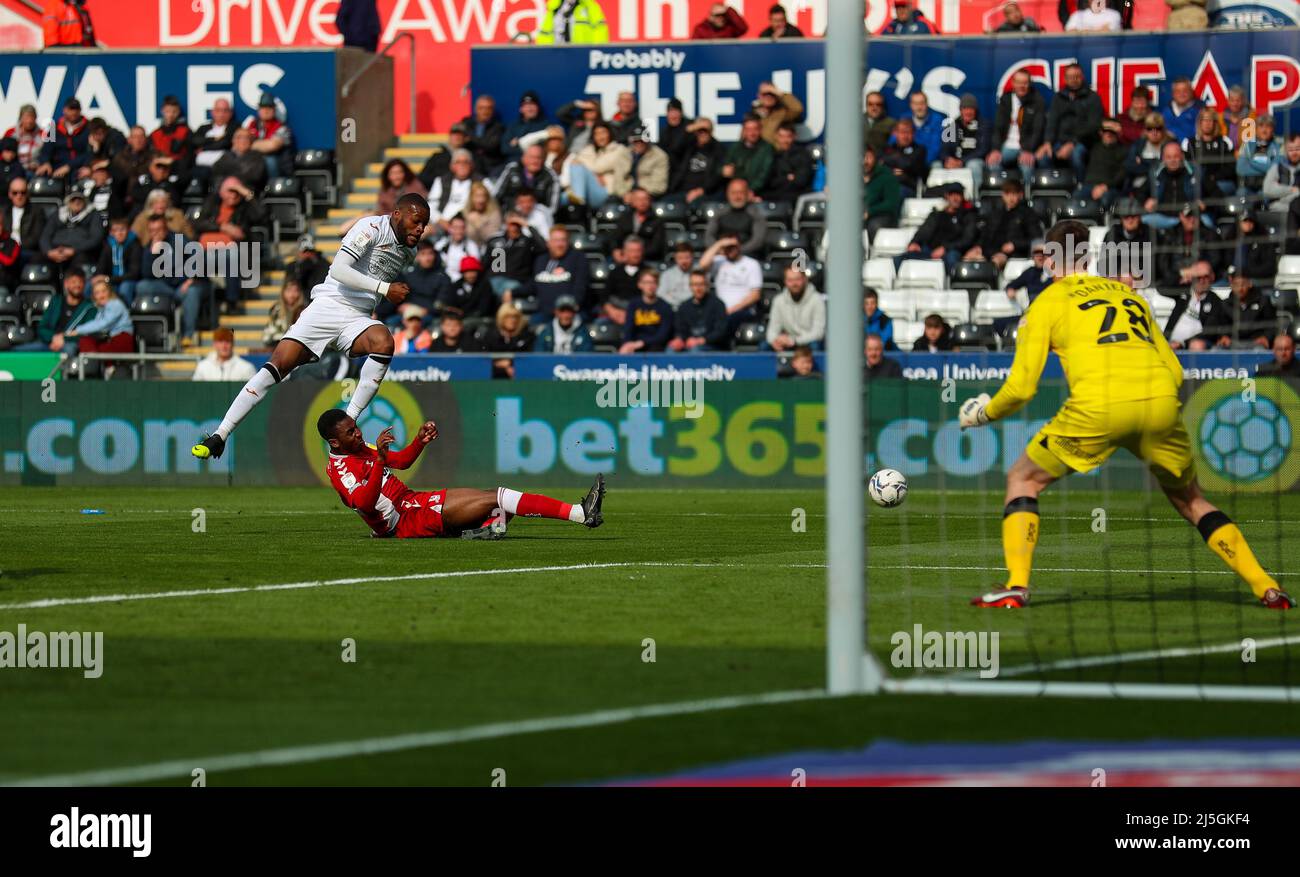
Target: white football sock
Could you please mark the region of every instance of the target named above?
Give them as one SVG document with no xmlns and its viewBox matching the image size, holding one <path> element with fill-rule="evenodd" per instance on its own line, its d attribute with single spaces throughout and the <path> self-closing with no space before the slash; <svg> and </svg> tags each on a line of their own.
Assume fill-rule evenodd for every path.
<svg viewBox="0 0 1300 877">
<path fill-rule="evenodd" d="M 497 503 L 499 508 L 506 513 L 513 515 L 517 514 L 519 502 L 523 493 L 508 488 L 500 487 L 497 490 Z"/>
<path fill-rule="evenodd" d="M 231 404 L 224 418 L 215 431 L 223 440 L 228 440 L 230 434 L 238 425 L 265 397 L 270 388 L 276 385 L 280 379 L 279 372 L 268 362 L 245 384 Z"/>
<path fill-rule="evenodd" d="M 359 383 L 347 407 L 346 412 L 352 418 L 356 419 L 372 400 L 384 378 L 391 362 L 391 356 L 372 355 L 367 358 L 361 369 Z"/>
</svg>

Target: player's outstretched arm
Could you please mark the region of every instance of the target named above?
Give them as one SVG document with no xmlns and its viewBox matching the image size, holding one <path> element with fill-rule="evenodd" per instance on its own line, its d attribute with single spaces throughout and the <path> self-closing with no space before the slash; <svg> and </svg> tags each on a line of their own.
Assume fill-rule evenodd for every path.
<svg viewBox="0 0 1300 877">
<path fill-rule="evenodd" d="M 414 464 L 426 446 L 437 437 L 438 433 L 435 422 L 430 421 L 423 424 L 410 444 L 406 447 L 398 451 L 390 452 L 387 465 L 391 468 L 404 470 Z"/>
<path fill-rule="evenodd" d="M 1011 369 L 1007 379 L 1001 388 L 985 406 L 984 413 L 988 421 L 998 420 L 1016 412 L 1034 397 L 1050 350 L 1053 318 L 1056 311 L 1044 296 L 1040 296 L 1033 307 L 1027 311 L 1021 321 L 1016 341 L 1016 351 Z"/>
</svg>

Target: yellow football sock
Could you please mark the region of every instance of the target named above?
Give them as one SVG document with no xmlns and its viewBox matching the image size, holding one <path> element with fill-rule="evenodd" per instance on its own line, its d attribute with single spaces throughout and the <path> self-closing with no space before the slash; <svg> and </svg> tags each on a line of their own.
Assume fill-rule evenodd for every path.
<svg viewBox="0 0 1300 877">
<path fill-rule="evenodd" d="M 1013 500 L 1005 507 L 1002 525 L 1002 537 L 1008 576 L 1006 587 L 1028 587 L 1034 549 L 1038 540 L 1039 526 L 1040 521 L 1036 498 L 1022 497 Z"/>
<path fill-rule="evenodd" d="M 1262 598 L 1267 590 L 1278 588 L 1276 581 L 1261 567 L 1240 530 L 1224 513 L 1216 511 L 1205 515 L 1197 525 L 1209 548 L 1216 554 L 1249 585 L 1256 597 Z"/>
</svg>

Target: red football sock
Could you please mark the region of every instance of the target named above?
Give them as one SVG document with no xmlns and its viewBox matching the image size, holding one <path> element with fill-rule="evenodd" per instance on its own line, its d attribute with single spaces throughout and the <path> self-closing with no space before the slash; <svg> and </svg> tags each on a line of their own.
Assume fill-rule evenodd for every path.
<svg viewBox="0 0 1300 877">
<path fill-rule="evenodd" d="M 567 521 L 573 519 L 573 505 L 543 495 L 523 493 L 506 488 L 498 488 L 498 503 L 503 512 L 523 516 L 543 517 Z"/>
</svg>

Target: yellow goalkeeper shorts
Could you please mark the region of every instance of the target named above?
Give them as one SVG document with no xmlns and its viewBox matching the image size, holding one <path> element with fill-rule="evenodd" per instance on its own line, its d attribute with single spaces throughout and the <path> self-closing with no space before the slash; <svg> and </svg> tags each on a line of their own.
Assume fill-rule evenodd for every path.
<svg viewBox="0 0 1300 877">
<path fill-rule="evenodd" d="M 1133 402 L 1113 403 L 1098 411 L 1083 411 L 1067 400 L 1058 412 L 1033 438 L 1025 450 L 1030 459 L 1055 477 L 1062 477 L 1072 471 L 1085 472 L 1101 466 L 1119 447 L 1127 449 L 1144 462 L 1163 487 L 1182 487 L 1196 477 L 1191 442 L 1181 418 L 1181 404 L 1176 397 L 1169 396 Z"/>
</svg>

